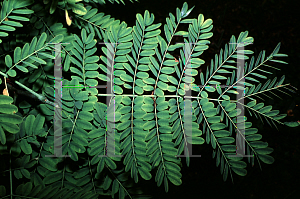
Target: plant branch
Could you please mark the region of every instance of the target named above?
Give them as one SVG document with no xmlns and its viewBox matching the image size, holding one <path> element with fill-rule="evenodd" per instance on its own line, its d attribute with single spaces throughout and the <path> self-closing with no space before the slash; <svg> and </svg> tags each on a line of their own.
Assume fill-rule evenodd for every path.
<svg viewBox="0 0 300 199">
<path fill-rule="evenodd" d="M 19 94 L 27 96 L 32 98 L 36 98 L 41 101 L 50 105 L 55 106 L 53 102 L 49 101 L 45 96 L 39 94 L 27 87 L 21 83 L 17 81 L 14 81 L 14 83 L 15 83 L 30 93 L 32 94 L 30 95 L 27 93 L 23 91 L 18 90 L 16 89 L 18 93 Z M 0 74 L 6 78 L 8 78 L 8 76 L 0 71 Z M 56 107 L 58 107 L 57 104 Z"/>
</svg>

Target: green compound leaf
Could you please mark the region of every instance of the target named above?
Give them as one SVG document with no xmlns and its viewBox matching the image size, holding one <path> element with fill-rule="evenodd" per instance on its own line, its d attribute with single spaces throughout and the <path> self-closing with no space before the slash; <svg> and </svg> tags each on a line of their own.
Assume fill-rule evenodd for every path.
<svg viewBox="0 0 300 199">
<path fill-rule="evenodd" d="M 9 146 L 11 149 L 13 174 L 16 179 L 26 178 L 33 181 L 21 184 L 14 180 L 16 197 L 47 198 L 95 198 L 110 194 L 112 198 L 138 198 L 143 196 L 141 191 L 132 189 L 132 179 L 138 184 L 139 177 L 149 181 L 156 170 L 155 179 L 158 186 L 163 185 L 166 193 L 169 189 L 169 184 L 182 185 L 181 160 L 178 155 L 188 152 L 187 144 L 196 144 L 211 143 L 213 154 L 224 180 L 233 172 L 241 176 L 247 175 L 246 166 L 241 157 L 229 157 L 236 154 L 235 136 L 239 129 L 245 132 L 246 155 L 250 155 L 248 162 L 254 165 L 254 155 L 261 162 L 272 164 L 275 159 L 269 155 L 274 151 L 266 142 L 261 141 L 263 133 L 258 134 L 258 129 L 253 127 L 251 122 L 246 122 L 247 118 L 239 115 L 242 111 L 248 111 L 250 116 L 275 124 L 286 116 L 265 103 L 265 98 L 278 97 L 277 90 L 285 93 L 293 90 L 283 85 L 284 77 L 267 81 L 263 84 L 260 79 L 268 79 L 268 68 L 287 63 L 285 59 L 287 55 L 279 53 L 280 42 L 270 56 L 266 56 L 263 50 L 256 58 L 252 50 L 238 50 L 236 46 L 247 46 L 254 39 L 248 36 L 248 31 L 242 32 L 236 37 L 232 36 L 229 41 L 211 61 L 211 65 L 206 68 L 199 69 L 204 62 L 202 54 L 209 46 L 213 28 L 212 20 L 204 18 L 203 14 L 187 19 L 194 7 L 189 8 L 187 3 L 168 15 L 165 24 L 155 23 L 155 16 L 147 11 L 143 15 L 138 13 L 133 27 L 99 11 L 95 7 L 97 3 L 104 4 L 105 0 L 84 1 L 80 0 L 46 0 L 30 8 L 33 0 L 16 1 L 3 0 L 1 10 L 0 37 L 7 37 L 9 32 L 14 32 L 18 27 L 29 28 L 21 21 L 29 21 L 33 28 L 28 36 L 31 42 L 20 46 L 14 44 L 24 43 L 18 32 L 11 34 L 17 36 L 16 41 L 0 40 L 3 44 L 4 53 L 2 57 L 3 66 L 0 71 L 0 76 L 7 76 L 8 92 L 14 98 L 0 94 L 0 152 L 9 158 Z M 53 155 L 58 131 L 54 131 L 53 114 L 60 110 L 53 106 L 53 102 L 57 99 L 53 87 L 53 67 L 57 65 L 53 43 L 61 43 L 61 63 L 64 69 L 69 75 L 62 73 L 62 97 L 61 101 L 62 133 L 62 155 L 71 155 L 71 168 L 65 167 L 63 158 L 51 158 L 46 155 Z M 65 9 L 69 14 L 67 21 L 72 20 L 72 28 L 80 30 L 71 33 L 63 23 L 56 23 L 57 14 Z M 243 59 L 245 63 L 245 74 L 237 74 L 237 59 Z M 0 186 L 0 197 L 7 196 L 9 186 Z M 282 122 L 289 127 L 299 127 L 300 121 Z M 51 14 L 42 20 L 37 16 L 45 9 Z M 45 95 L 46 101 L 35 100 L 37 95 Z M 16 91 L 14 83 L 21 83 L 25 86 Z M 235 96 L 245 90 L 243 97 L 238 100 Z M 243 109 L 237 107 L 241 99 L 246 103 L 241 105 Z M 24 94 L 24 100 L 18 101 L 19 94 Z M 125 4 L 123 0 L 109 1 L 111 3 L 116 2 Z M 241 78 L 245 80 L 244 85 L 238 85 Z M 3 171 L 9 171 L 7 165 L 3 164 Z M 179 43 L 175 36 L 183 36 Z M 0 84 L 5 87 L 4 80 L 0 78 Z M 186 157 L 186 163 L 189 167 L 190 158 Z M 278 61 L 274 57 L 283 58 Z"/>
</svg>

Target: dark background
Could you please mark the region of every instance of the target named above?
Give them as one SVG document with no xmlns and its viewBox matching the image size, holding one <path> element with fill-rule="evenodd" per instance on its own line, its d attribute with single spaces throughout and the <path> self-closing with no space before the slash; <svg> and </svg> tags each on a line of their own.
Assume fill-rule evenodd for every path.
<svg viewBox="0 0 300 199">
<path fill-rule="evenodd" d="M 169 192 L 165 194 L 163 184 L 158 188 L 153 178 L 148 182 L 142 181 L 144 190 L 156 198 L 241 198 L 249 199 L 256 198 L 272 198 L 285 199 L 300 198 L 299 179 L 300 175 L 299 168 L 300 159 L 299 142 L 300 127 L 291 128 L 278 124 L 278 132 L 275 127 L 271 127 L 264 121 L 264 125 L 254 117 L 249 118 L 254 127 L 259 128 L 259 133 L 263 135 L 262 141 L 267 141 L 274 151 L 271 155 L 276 159 L 270 166 L 261 162 L 262 167 L 261 171 L 256 160 L 254 167 L 248 164 L 246 176 L 241 177 L 233 173 L 234 185 L 229 176 L 226 182 L 223 181 L 220 169 L 216 167 L 215 159 L 212 159 L 212 146 L 205 144 L 193 148 L 193 154 L 200 154 L 202 158 L 191 158 L 190 168 L 186 167 L 185 161 L 183 157 L 182 180 L 182 185 L 178 187 L 169 182 Z M 198 1 L 188 0 L 189 8 L 196 6 L 187 18 L 196 18 L 199 14 L 203 14 L 205 19 L 211 18 L 214 25 L 210 48 L 199 57 L 209 63 L 216 53 L 219 54 L 220 48 L 224 48 L 225 43 L 229 42 L 231 35 L 239 36 L 240 32 L 247 30 L 254 39 L 254 43 L 246 48 L 255 52 L 256 58 L 261 50 L 266 50 L 266 56 L 272 53 L 277 44 L 281 42 L 280 52 L 290 56 L 279 59 L 289 63 L 288 65 L 280 64 L 270 64 L 282 70 L 273 70 L 274 74 L 267 76 L 271 78 L 285 76 L 286 78 L 284 82 L 300 89 L 299 80 L 299 66 L 296 60 L 300 58 L 299 50 L 299 11 L 297 1 L 286 1 L 264 0 L 260 1 L 220 0 L 204 0 Z M 165 19 L 171 11 L 175 15 L 176 7 L 182 8 L 184 1 L 180 0 L 142 0 L 132 3 L 125 0 L 126 5 L 110 4 L 103 6 L 101 11 L 125 22 L 130 26 L 134 26 L 136 13 L 144 14 L 145 9 L 155 15 L 155 23 L 165 24 Z M 281 112 L 289 115 L 281 121 L 295 121 L 300 120 L 299 111 L 300 99 L 299 90 L 295 93 L 290 93 L 292 97 L 285 95 L 280 95 L 283 99 L 266 100 L 265 104 L 270 105 Z"/>
</svg>

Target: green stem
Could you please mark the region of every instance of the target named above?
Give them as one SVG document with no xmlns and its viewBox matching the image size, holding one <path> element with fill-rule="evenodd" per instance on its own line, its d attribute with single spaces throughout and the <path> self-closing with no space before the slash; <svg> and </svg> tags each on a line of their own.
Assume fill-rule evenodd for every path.
<svg viewBox="0 0 300 199">
<path fill-rule="evenodd" d="M 17 81 L 14 81 L 15 83 L 29 92 L 41 101 L 53 106 L 55 106 L 53 102 L 49 101 L 46 97 L 35 92 L 27 87 L 21 83 Z M 0 74 L 5 77 L 8 78 L 8 76 L 0 71 Z"/>
<path fill-rule="evenodd" d="M 12 176 L 11 163 L 11 147 L 10 150 L 10 193 L 11 199 L 13 198 L 13 191 L 12 188 L 13 190 L 12 183 Z"/>
</svg>

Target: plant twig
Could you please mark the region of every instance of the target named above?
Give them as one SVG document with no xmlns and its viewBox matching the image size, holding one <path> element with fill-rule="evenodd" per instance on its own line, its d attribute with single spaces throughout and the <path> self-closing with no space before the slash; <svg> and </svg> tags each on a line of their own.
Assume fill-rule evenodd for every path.
<svg viewBox="0 0 300 199">
<path fill-rule="evenodd" d="M 55 106 L 53 102 L 49 101 L 46 97 L 35 92 L 21 83 L 17 81 L 14 81 L 14 83 L 15 83 L 20 86 L 20 87 L 24 89 L 33 95 L 39 100 L 50 105 Z M 0 74 L 6 78 L 7 78 L 7 75 L 3 73 L 0 70 Z M 28 94 L 27 96 L 29 96 Z"/>
</svg>

